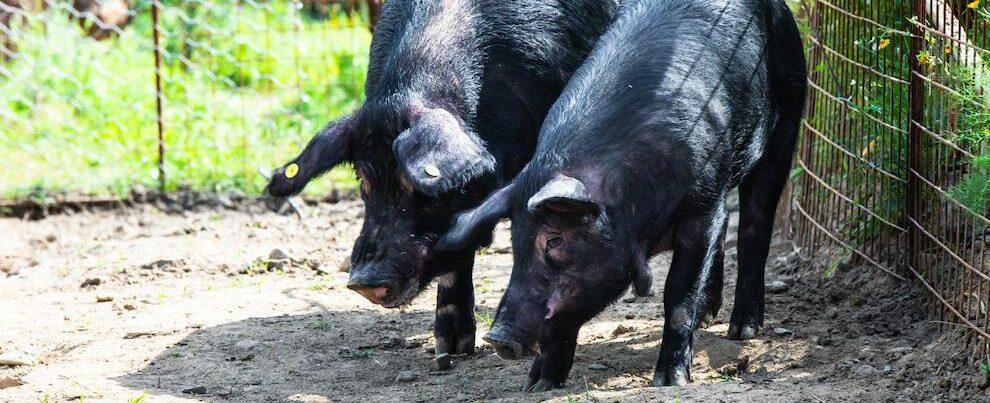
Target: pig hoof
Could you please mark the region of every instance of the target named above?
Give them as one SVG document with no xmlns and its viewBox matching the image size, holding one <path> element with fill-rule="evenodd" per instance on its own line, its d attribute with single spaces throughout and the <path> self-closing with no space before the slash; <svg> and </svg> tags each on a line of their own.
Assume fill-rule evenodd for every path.
<svg viewBox="0 0 990 403">
<path fill-rule="evenodd" d="M 557 387 L 556 383 L 542 379 L 541 379 L 534 383 L 535 382 L 530 381 L 523 389 L 523 391 L 529 393 L 534 393 L 545 392 L 553 389 Z"/>
<path fill-rule="evenodd" d="M 680 369 L 669 369 L 665 371 L 659 371 L 654 375 L 653 386 L 657 387 L 674 386 L 686 386 L 690 381 L 690 375 L 686 370 Z"/>
<path fill-rule="evenodd" d="M 732 340 L 748 340 L 752 339 L 756 336 L 757 332 L 757 327 L 750 325 L 744 325 L 730 324 L 728 332 L 728 338 Z"/>
<path fill-rule="evenodd" d="M 468 336 L 448 338 L 437 338 L 436 347 L 437 345 L 436 354 L 450 354 L 452 355 L 461 354 L 473 355 L 475 352 L 475 340 L 474 333 Z"/>
<path fill-rule="evenodd" d="M 702 318 L 701 326 L 705 328 L 709 327 L 715 324 L 716 320 L 716 314 L 711 313 L 707 313 L 703 319 Z"/>
</svg>

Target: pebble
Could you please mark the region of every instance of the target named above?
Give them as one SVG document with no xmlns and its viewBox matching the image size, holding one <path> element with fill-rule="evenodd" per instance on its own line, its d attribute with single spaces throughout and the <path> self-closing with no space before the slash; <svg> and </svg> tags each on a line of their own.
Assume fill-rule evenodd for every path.
<svg viewBox="0 0 990 403">
<path fill-rule="evenodd" d="M 826 333 L 824 334 L 812 337 L 812 342 L 820 346 L 826 347 L 834 344 L 833 338 L 830 334 Z"/>
<path fill-rule="evenodd" d="M 348 273 L 350 270 L 352 265 L 351 258 L 349 257 L 344 257 L 346 258 L 342 259 L 338 265 L 338 272 L 344 273 Z"/>
<path fill-rule="evenodd" d="M 866 364 L 864 364 L 855 367 L 852 372 L 855 376 L 861 377 L 870 376 L 878 374 L 880 371 L 874 367 Z"/>
<path fill-rule="evenodd" d="M 776 336 L 788 336 L 793 334 L 793 331 L 790 330 L 782 327 L 777 327 L 773 329 L 773 334 Z"/>
<path fill-rule="evenodd" d="M 114 298 L 112 296 L 104 295 L 100 295 L 96 296 L 96 302 L 99 303 L 111 302 Z"/>
<path fill-rule="evenodd" d="M 25 383 L 21 379 L 11 376 L 2 375 L 0 378 L 0 389 L 3 389 L 15 387 L 23 385 Z"/>
<path fill-rule="evenodd" d="M 612 337 L 616 337 L 623 334 L 629 333 L 635 330 L 635 328 L 622 325 L 618 325 L 613 331 L 612 333 Z"/>
<path fill-rule="evenodd" d="M 80 285 L 81 289 L 82 288 L 101 285 L 102 281 L 100 278 L 88 278 L 90 279 L 85 279 Z"/>
<path fill-rule="evenodd" d="M 401 371 L 396 378 L 396 382 L 401 383 L 405 383 L 414 381 L 419 378 L 419 374 L 413 371 Z"/>
<path fill-rule="evenodd" d="M 441 371 L 450 369 L 452 366 L 452 359 L 451 354 L 443 353 L 438 355 L 431 360 L 431 370 Z"/>
<path fill-rule="evenodd" d="M 914 349 L 911 347 L 896 347 L 887 350 L 887 353 L 892 354 L 902 354 L 911 352 Z"/>
<path fill-rule="evenodd" d="M 765 284 L 765 289 L 766 293 L 775 294 L 785 292 L 789 287 L 785 282 L 778 280 Z"/>
<path fill-rule="evenodd" d="M 593 363 L 588 366 L 588 369 L 596 371 L 604 371 L 608 369 L 606 365 L 598 363 Z"/>
<path fill-rule="evenodd" d="M 137 309 L 136 306 L 130 303 L 128 303 L 123 305 L 123 309 L 130 311 L 133 311 Z"/>
<path fill-rule="evenodd" d="M 204 386 L 198 386 L 194 387 L 188 388 L 182 390 L 182 392 L 186 394 L 201 395 L 207 394 L 208 392 L 207 388 Z"/>
<path fill-rule="evenodd" d="M 269 257 L 270 260 L 280 261 L 278 260 L 288 260 L 289 258 L 288 254 L 284 251 L 278 248 L 274 248 L 270 253 L 268 257 Z"/>
<path fill-rule="evenodd" d="M 6 352 L 0 355 L 0 366 L 8 366 L 12 367 L 23 366 L 30 366 L 35 364 L 35 358 L 27 354 L 23 353 L 19 353 L 16 351 L 11 352 Z"/>
<path fill-rule="evenodd" d="M 249 339 L 239 341 L 234 346 L 243 351 L 252 351 L 256 349 L 260 344 L 258 341 Z"/>
</svg>

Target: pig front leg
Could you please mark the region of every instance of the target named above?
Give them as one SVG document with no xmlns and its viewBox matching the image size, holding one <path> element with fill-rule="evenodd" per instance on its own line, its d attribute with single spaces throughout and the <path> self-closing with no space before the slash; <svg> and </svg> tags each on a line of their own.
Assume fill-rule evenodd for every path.
<svg viewBox="0 0 990 403">
<path fill-rule="evenodd" d="M 665 286 L 664 295 L 665 320 L 661 346 L 653 382 L 654 386 L 684 386 L 691 380 L 690 368 L 692 363 L 693 333 L 708 312 L 708 275 L 716 268 L 718 255 L 727 215 L 723 199 L 717 205 L 708 212 L 697 217 L 690 218 L 678 224 L 674 244 L 674 254 Z"/>
<path fill-rule="evenodd" d="M 473 354 L 475 350 L 475 337 L 476 325 L 474 317 L 474 292 L 472 276 L 473 272 L 474 253 L 460 255 L 452 259 L 446 264 L 454 270 L 439 277 L 434 332 L 436 343 L 435 355 L 448 354 Z"/>
<path fill-rule="evenodd" d="M 543 392 L 562 386 L 567 378 L 573 364 L 580 325 L 565 324 L 555 324 L 550 327 L 540 345 L 540 353 L 534 361 L 530 370 L 527 382 L 522 391 L 527 392 Z"/>
</svg>

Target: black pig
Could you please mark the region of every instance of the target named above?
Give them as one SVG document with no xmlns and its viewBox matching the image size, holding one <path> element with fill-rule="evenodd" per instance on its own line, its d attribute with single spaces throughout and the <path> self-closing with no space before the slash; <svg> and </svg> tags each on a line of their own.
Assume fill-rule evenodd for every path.
<svg viewBox="0 0 990 403">
<path fill-rule="evenodd" d="M 446 253 L 432 253 L 434 242 L 449 228 L 454 212 L 475 206 L 489 194 L 515 176 L 524 167 L 536 146 L 536 138 L 547 111 L 617 11 L 615 0 L 389 0 L 383 7 L 372 42 L 365 103 L 359 110 L 320 131 L 297 158 L 275 172 L 266 192 L 281 197 L 300 192 L 310 179 L 345 161 L 352 163 L 360 180 L 366 210 L 364 225 L 352 251 L 349 287 L 377 304 L 393 308 L 407 303 L 434 278 L 440 276 L 435 326 L 436 354 L 473 353 L 475 332 L 472 269 L 475 249 L 486 241 L 476 242 Z"/>
<path fill-rule="evenodd" d="M 492 329 L 485 338 L 504 359 L 538 353 L 525 388 L 537 392 L 562 385 L 571 369 L 579 327 L 621 295 L 651 255 L 669 241 L 674 253 L 664 291 L 665 327 L 653 384 L 682 386 L 690 381 L 693 333 L 706 315 L 715 315 L 721 304 L 722 242 L 726 225 L 726 194 L 739 186 L 741 209 L 738 249 L 739 277 L 729 331 L 730 339 L 751 339 L 763 322 L 764 272 L 776 207 L 791 165 L 806 89 L 806 64 L 796 23 L 783 0 L 642 0 L 623 3 L 616 22 L 608 29 L 553 107 L 544 123 L 534 158 L 517 178 L 477 208 L 460 215 L 437 249 L 465 244 L 501 217 L 511 217 L 514 266 L 507 291 L 500 302 Z"/>
</svg>

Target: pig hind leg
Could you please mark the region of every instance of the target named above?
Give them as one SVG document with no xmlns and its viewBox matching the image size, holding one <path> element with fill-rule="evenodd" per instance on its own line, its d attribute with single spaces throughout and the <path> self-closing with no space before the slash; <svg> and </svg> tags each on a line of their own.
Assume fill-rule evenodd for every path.
<svg viewBox="0 0 990 403">
<path fill-rule="evenodd" d="M 735 294 L 735 300 L 727 337 L 736 340 L 744 340 L 753 338 L 763 324 L 765 268 L 771 240 L 777 205 L 786 183 L 790 170 L 795 147 L 800 118 L 783 117 L 778 122 L 768 142 L 767 150 L 756 165 L 743 180 L 739 187 L 740 199 L 740 220 L 738 232 L 738 278 Z"/>
<path fill-rule="evenodd" d="M 447 354 L 473 354 L 475 350 L 475 334 L 476 326 L 474 318 L 474 300 L 472 275 L 473 261 L 473 254 L 453 259 L 449 264 L 453 266 L 454 270 L 439 277 L 434 333 L 436 342 L 436 355 Z"/>
<path fill-rule="evenodd" d="M 683 386 L 691 380 L 690 372 L 694 332 L 708 311 L 707 297 L 708 279 L 711 270 L 717 269 L 716 261 L 727 215 L 725 207 L 724 197 L 720 197 L 715 206 L 705 213 L 688 219 L 677 224 L 674 245 L 674 254 L 664 291 L 664 301 L 665 319 L 661 347 L 653 382 L 654 386 Z"/>
<path fill-rule="evenodd" d="M 721 239 L 718 243 L 717 248 L 705 289 L 707 307 L 705 316 L 702 323 L 706 327 L 714 324 L 723 302 L 724 272 L 724 240 L 725 228 L 723 227 Z"/>
</svg>

